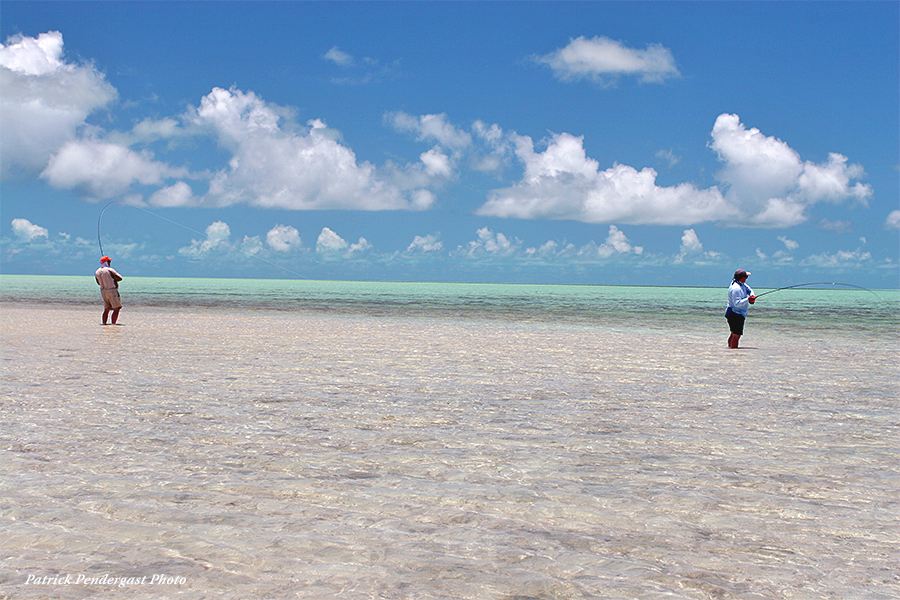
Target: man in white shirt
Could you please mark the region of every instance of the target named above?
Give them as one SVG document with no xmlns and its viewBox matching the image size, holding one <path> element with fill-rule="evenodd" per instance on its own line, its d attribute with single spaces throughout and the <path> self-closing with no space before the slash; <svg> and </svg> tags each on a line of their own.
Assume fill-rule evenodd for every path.
<svg viewBox="0 0 900 600">
<path fill-rule="evenodd" d="M 107 256 L 103 256 L 100 260 L 102 266 L 95 271 L 95 279 L 100 286 L 105 308 L 103 313 L 102 320 L 103 324 L 106 325 L 110 311 L 112 311 L 111 323 L 115 325 L 122 305 L 118 291 L 118 282 L 123 279 L 111 266 L 111 259 Z"/>
</svg>

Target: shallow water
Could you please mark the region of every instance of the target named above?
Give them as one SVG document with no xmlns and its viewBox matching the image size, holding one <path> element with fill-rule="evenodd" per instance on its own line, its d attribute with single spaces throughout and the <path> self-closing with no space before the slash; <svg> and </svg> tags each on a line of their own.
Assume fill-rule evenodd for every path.
<svg viewBox="0 0 900 600">
<path fill-rule="evenodd" d="M 181 282 L 123 282 L 122 326 L 100 326 L 96 287 L 78 301 L 70 283 L 54 281 L 60 293 L 30 291 L 46 302 L 12 302 L 17 283 L 3 278 L 0 521 L 6 534 L 0 568 L 0 591 L 11 598 L 439 598 L 443 599 L 608 598 L 894 598 L 900 596 L 898 371 L 900 342 L 895 311 L 824 296 L 774 294 L 750 316 L 742 350 L 729 351 L 719 306 L 725 290 L 509 286 L 448 287 L 357 284 L 328 285 L 296 282 L 249 294 L 256 284 L 234 282 L 218 302 Z M 830 328 L 809 315 L 810 307 L 842 317 Z M 687 293 L 697 301 L 679 311 Z M 120 588 L 114 578 L 137 578 Z M 293 309 L 277 299 L 294 298 Z"/>
</svg>

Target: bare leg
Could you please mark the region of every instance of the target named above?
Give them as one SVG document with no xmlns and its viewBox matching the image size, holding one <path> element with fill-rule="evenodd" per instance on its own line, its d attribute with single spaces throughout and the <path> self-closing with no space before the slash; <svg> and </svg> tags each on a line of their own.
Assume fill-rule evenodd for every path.
<svg viewBox="0 0 900 600">
<path fill-rule="evenodd" d="M 117 322 L 117 321 L 119 314 L 120 309 L 118 308 L 117 308 L 113 310 L 111 321 L 114 326 Z"/>
<path fill-rule="evenodd" d="M 107 323 L 108 317 L 110 310 L 109 308 L 106 308 L 103 313 L 102 318 L 102 322 L 105 326 Z M 115 320 L 115 315 L 114 318 Z"/>
<path fill-rule="evenodd" d="M 738 348 L 739 340 L 741 336 L 736 334 L 732 333 L 728 341 L 728 347 L 734 349 Z"/>
</svg>

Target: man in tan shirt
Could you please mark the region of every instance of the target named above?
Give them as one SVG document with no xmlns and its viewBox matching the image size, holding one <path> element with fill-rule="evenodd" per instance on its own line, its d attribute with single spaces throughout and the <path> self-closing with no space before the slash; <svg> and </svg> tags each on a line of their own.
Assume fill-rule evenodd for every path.
<svg viewBox="0 0 900 600">
<path fill-rule="evenodd" d="M 100 260 L 102 266 L 95 272 L 95 279 L 100 286 L 105 308 L 103 313 L 102 322 L 106 326 L 109 313 L 112 309 L 111 323 L 115 325 L 122 305 L 118 291 L 118 282 L 123 279 L 111 266 L 111 259 L 107 256 L 103 256 Z"/>
</svg>

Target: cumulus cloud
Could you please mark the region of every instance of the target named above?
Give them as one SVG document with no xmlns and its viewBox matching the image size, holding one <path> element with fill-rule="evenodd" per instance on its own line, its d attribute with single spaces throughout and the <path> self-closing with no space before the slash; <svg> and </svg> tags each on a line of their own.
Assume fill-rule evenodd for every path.
<svg viewBox="0 0 900 600">
<path fill-rule="evenodd" d="M 836 203 L 852 200 L 864 205 L 873 192 L 870 186 L 852 181 L 865 175 L 860 165 L 848 164 L 848 158 L 836 153 L 831 153 L 826 163 L 818 164 L 802 160 L 797 152 L 780 139 L 762 134 L 757 128 L 746 128 L 737 115 L 721 114 L 713 126 L 711 147 L 725 164 L 717 176 L 727 187 L 726 197 L 730 204 L 740 211 L 740 222 L 765 227 L 787 227 L 807 221 L 807 207 L 822 201 Z"/>
<path fill-rule="evenodd" d="M 682 235 L 679 253 L 674 256 L 673 260 L 674 264 L 683 264 L 689 259 L 696 263 L 699 261 L 713 261 L 720 258 L 723 255 L 719 252 L 707 250 L 703 251 L 703 245 L 694 229 L 685 229 Z"/>
<path fill-rule="evenodd" d="M 178 249 L 179 253 L 190 258 L 200 258 L 214 251 L 230 248 L 229 238 L 231 233 L 230 228 L 225 222 L 217 221 L 206 227 L 206 240 L 193 240 L 189 246 Z"/>
<path fill-rule="evenodd" d="M 425 171 L 431 176 L 449 177 L 452 173 L 452 166 L 449 157 L 436 148 L 421 154 L 420 159 L 425 167 Z"/>
<path fill-rule="evenodd" d="M 29 242 L 39 238 L 49 239 L 49 233 L 47 229 L 32 223 L 28 220 L 23 218 L 14 218 L 11 223 L 14 233 L 19 240 Z"/>
<path fill-rule="evenodd" d="M 680 249 L 682 254 L 692 254 L 701 252 L 703 247 L 694 229 L 688 229 L 684 231 L 681 240 L 681 245 Z"/>
<path fill-rule="evenodd" d="M 301 239 L 298 231 L 294 227 L 282 225 L 277 225 L 266 233 L 266 241 L 270 248 L 278 252 L 287 252 L 301 248 Z"/>
<path fill-rule="evenodd" d="M 643 247 L 637 246 L 633 246 L 624 233 L 612 224 L 609 228 L 607 239 L 597 248 L 597 254 L 602 258 L 608 258 L 618 254 L 637 254 L 639 255 L 643 253 Z"/>
<path fill-rule="evenodd" d="M 154 160 L 150 153 L 137 153 L 121 145 L 91 140 L 73 140 L 65 144 L 50 160 L 46 168 L 41 174 L 52 186 L 62 189 L 73 189 L 86 198 L 94 200 L 106 199 L 123 194 L 135 184 L 149 185 L 162 183 L 166 177 L 182 175 L 186 174 L 185 169 L 171 169 L 166 165 Z"/>
<path fill-rule="evenodd" d="M 889 229 L 900 229 L 900 210 L 893 210 L 888 216 L 885 222 L 885 227 Z"/>
<path fill-rule="evenodd" d="M 816 255 L 811 255 L 802 261 L 801 265 L 805 266 L 835 268 L 851 268 L 863 265 L 871 261 L 871 253 L 860 249 L 853 251 L 840 251 L 833 253 L 824 253 Z"/>
<path fill-rule="evenodd" d="M 75 139 L 79 128 L 84 126 L 89 115 L 113 102 L 117 97 L 117 92 L 93 66 L 66 62 L 63 57 L 63 37 L 58 31 L 49 31 L 34 38 L 20 35 L 8 38 L 6 45 L 0 44 L 0 87 L 3 91 L 0 101 L 0 161 L 4 177 L 20 169 L 29 174 L 41 171 L 52 154 L 66 142 Z"/>
<path fill-rule="evenodd" d="M 415 252 L 420 253 L 425 253 L 438 252 L 443 249 L 443 243 L 439 240 L 439 236 L 435 234 L 430 234 L 425 236 L 415 236 L 413 240 L 406 249 L 405 253 L 411 253 Z"/>
<path fill-rule="evenodd" d="M 357 243 L 351 244 L 348 249 L 350 254 L 362 252 L 372 249 L 373 247 L 364 237 L 360 237 Z"/>
<path fill-rule="evenodd" d="M 560 243 L 553 240 L 549 240 L 538 247 L 530 247 L 525 250 L 525 255 L 529 257 L 550 258 L 554 258 L 566 253 L 574 247 L 571 244 L 561 247 Z"/>
<path fill-rule="evenodd" d="M 819 202 L 841 203 L 849 200 L 864 205 L 872 192 L 870 186 L 852 181 L 865 175 L 860 165 L 848 164 L 848 158 L 836 153 L 830 154 L 827 162 L 818 164 L 801 160 L 797 152 L 780 140 L 765 136 L 756 129 L 747 130 L 735 115 L 723 114 L 716 120 L 710 145 L 724 165 L 718 175 L 725 193 L 717 186 L 701 189 L 689 183 L 667 186 L 656 185 L 657 173 L 653 168 L 636 169 L 620 163 L 601 171 L 598 162 L 585 154 L 583 139 L 567 133 L 555 134 L 549 138 L 543 151 L 536 151 L 531 137 L 509 134 L 515 156 L 524 165 L 524 177 L 510 187 L 492 190 L 477 215 L 533 219 L 541 218 L 574 220 L 590 223 L 618 223 L 652 225 L 692 225 L 704 222 L 716 222 L 724 224 L 776 228 L 793 226 L 808 220 L 809 207 Z"/>
<path fill-rule="evenodd" d="M 206 205 L 223 206 L 241 203 L 259 207 L 304 210 L 323 209 L 390 210 L 400 209 L 421 210 L 421 195 L 414 195 L 430 181 L 423 165 L 412 167 L 421 177 L 409 179 L 404 178 L 408 173 L 396 167 L 381 173 L 369 162 L 358 162 L 352 150 L 338 142 L 321 121 L 311 120 L 307 131 L 299 133 L 280 129 L 280 112 L 250 92 L 217 88 L 204 97 L 195 115 L 195 123 L 214 132 L 220 144 L 234 153 L 228 167 L 216 173 L 204 201 Z"/>
<path fill-rule="evenodd" d="M 510 239 L 502 233 L 495 233 L 487 227 L 476 230 L 477 239 L 470 241 L 466 246 L 459 246 L 453 254 L 457 256 L 473 257 L 484 256 L 513 256 L 522 247 L 522 241 L 517 238 Z"/>
<path fill-rule="evenodd" d="M 317 239 L 316 248 L 318 252 L 330 252 L 339 251 L 347 248 L 348 244 L 346 241 L 328 227 L 324 227 Z"/>
<path fill-rule="evenodd" d="M 351 244 L 342 238 L 328 227 L 324 227 L 318 237 L 316 245 L 316 252 L 322 254 L 333 254 L 342 253 L 346 257 L 369 250 L 373 247 L 365 238 L 360 237 L 357 243 Z"/>
<path fill-rule="evenodd" d="M 603 36 L 599 36 L 589 39 L 582 36 L 571 40 L 568 45 L 549 54 L 535 58 L 536 62 L 550 66 L 557 78 L 563 81 L 568 81 L 585 79 L 602 83 L 618 76 L 635 76 L 646 82 L 657 83 L 680 75 L 671 51 L 659 44 L 650 44 L 644 50 L 625 47 L 622 43 Z"/>
<path fill-rule="evenodd" d="M 172 185 L 159 189 L 150 196 L 148 200 L 151 205 L 159 207 L 167 207 L 190 206 L 196 204 L 192 188 L 186 182 L 180 181 Z"/>
<path fill-rule="evenodd" d="M 685 225 L 721 219 L 735 213 L 716 187 L 702 191 L 691 184 L 663 187 L 656 184 L 657 172 L 650 167 L 640 171 L 630 166 L 617 164 L 607 170 L 600 170 L 598 162 L 586 156 L 582 138 L 564 133 L 552 135 L 543 152 L 536 152 L 531 137 L 515 136 L 515 153 L 524 165 L 524 178 L 511 187 L 491 191 L 487 202 L 478 209 L 477 214 L 496 217 L 568 219 L 591 223 L 612 223 L 671 225 Z"/>
</svg>

